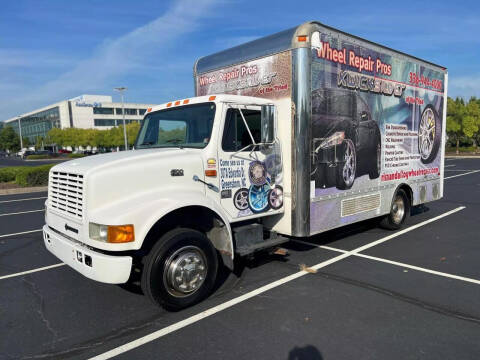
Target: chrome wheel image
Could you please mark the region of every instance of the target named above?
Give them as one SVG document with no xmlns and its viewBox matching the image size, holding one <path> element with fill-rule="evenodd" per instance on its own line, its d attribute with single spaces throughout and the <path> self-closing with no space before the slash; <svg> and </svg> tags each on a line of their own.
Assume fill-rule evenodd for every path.
<svg viewBox="0 0 480 360">
<path fill-rule="evenodd" d="M 398 194 L 395 198 L 392 208 L 392 219 L 394 223 L 398 224 L 402 223 L 404 217 L 405 211 L 405 204 L 402 196 Z"/>
<path fill-rule="evenodd" d="M 378 142 L 376 151 L 377 161 L 377 168 L 378 172 L 380 172 L 381 166 L 381 144 L 379 143 Z"/>
<path fill-rule="evenodd" d="M 269 191 L 268 196 L 268 200 L 269 204 L 272 209 L 276 210 L 281 208 L 283 204 L 283 188 L 280 186 L 276 186 L 275 188 Z"/>
<path fill-rule="evenodd" d="M 248 207 L 248 189 L 244 188 L 240 188 L 235 194 L 233 200 L 234 204 L 237 209 L 242 211 L 247 209 Z"/>
<path fill-rule="evenodd" d="M 176 251 L 167 259 L 163 278 L 164 284 L 167 290 L 172 296 L 179 297 L 190 295 L 200 288 L 205 280 L 207 272 L 206 258 L 204 253 L 200 248 L 193 246 L 188 246 L 180 248 Z"/>
<path fill-rule="evenodd" d="M 346 147 L 344 157 L 345 163 L 342 172 L 343 181 L 347 188 L 351 187 L 354 181 L 355 177 L 356 163 L 356 159 L 355 148 L 353 142 L 349 139 L 345 139 Z"/>
<path fill-rule="evenodd" d="M 436 131 L 436 117 L 434 113 L 432 108 L 427 107 L 423 113 L 421 119 L 418 132 L 418 144 L 419 152 L 421 156 L 422 160 L 428 159 L 432 153 L 434 147 Z"/>
</svg>

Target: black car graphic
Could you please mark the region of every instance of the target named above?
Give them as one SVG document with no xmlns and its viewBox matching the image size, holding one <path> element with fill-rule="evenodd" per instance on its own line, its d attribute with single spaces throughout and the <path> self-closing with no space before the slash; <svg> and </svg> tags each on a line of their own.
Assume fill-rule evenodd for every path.
<svg viewBox="0 0 480 360">
<path fill-rule="evenodd" d="M 342 190 L 348 189 L 352 187 L 356 177 L 368 174 L 371 180 L 379 177 L 381 168 L 381 134 L 377 123 L 371 116 L 371 112 L 367 104 L 355 91 L 339 89 L 329 89 L 323 88 L 312 91 L 312 167 L 311 180 L 315 181 L 315 188 L 337 187 Z"/>
</svg>

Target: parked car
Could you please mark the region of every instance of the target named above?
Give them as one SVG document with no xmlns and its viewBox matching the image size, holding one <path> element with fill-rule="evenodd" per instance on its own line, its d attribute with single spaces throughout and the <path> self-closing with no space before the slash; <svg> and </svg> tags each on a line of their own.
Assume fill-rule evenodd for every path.
<svg viewBox="0 0 480 360">
<path fill-rule="evenodd" d="M 58 153 L 63 154 L 68 154 L 73 152 L 70 150 L 64 149 L 60 149 L 59 148 Z"/>
<path fill-rule="evenodd" d="M 20 156 L 22 159 L 26 159 L 29 155 L 34 155 L 35 153 L 35 151 L 31 150 L 25 150 L 27 151 L 23 151 Z"/>
<path fill-rule="evenodd" d="M 372 117 L 371 112 L 366 102 L 356 92 L 340 89 L 321 88 L 312 92 L 312 169 L 314 169 L 312 176 L 315 181 L 316 187 L 330 187 L 335 186 L 339 189 L 347 189 L 351 188 L 356 178 L 368 173 L 370 179 L 375 179 L 379 177 L 381 165 L 381 134 L 377 123 Z"/>
</svg>

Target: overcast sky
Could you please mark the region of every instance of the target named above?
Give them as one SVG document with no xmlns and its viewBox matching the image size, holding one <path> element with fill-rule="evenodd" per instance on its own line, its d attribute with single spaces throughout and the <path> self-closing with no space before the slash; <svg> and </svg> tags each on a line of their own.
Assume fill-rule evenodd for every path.
<svg viewBox="0 0 480 360">
<path fill-rule="evenodd" d="M 449 71 L 449 96 L 480 97 L 480 1 L 397 1 L 281 1 L 191 0 L 163 1 L 155 0 L 70 1 L 60 0 L 3 0 L 0 15 L 0 121 L 49 104 L 84 94 L 99 94 L 117 96 L 111 89 L 116 86 L 127 86 L 126 102 L 161 103 L 169 100 L 193 95 L 192 67 L 196 58 L 248 41 L 298 25 L 306 21 L 315 20 L 351 33 L 447 67 Z"/>
</svg>

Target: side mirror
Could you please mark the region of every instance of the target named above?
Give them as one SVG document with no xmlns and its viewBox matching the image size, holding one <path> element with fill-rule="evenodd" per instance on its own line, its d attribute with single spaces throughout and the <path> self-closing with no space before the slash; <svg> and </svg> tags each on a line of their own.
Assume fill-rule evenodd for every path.
<svg viewBox="0 0 480 360">
<path fill-rule="evenodd" d="M 261 143 L 272 143 L 274 140 L 274 117 L 275 109 L 274 105 L 262 105 L 261 108 Z"/>
</svg>

